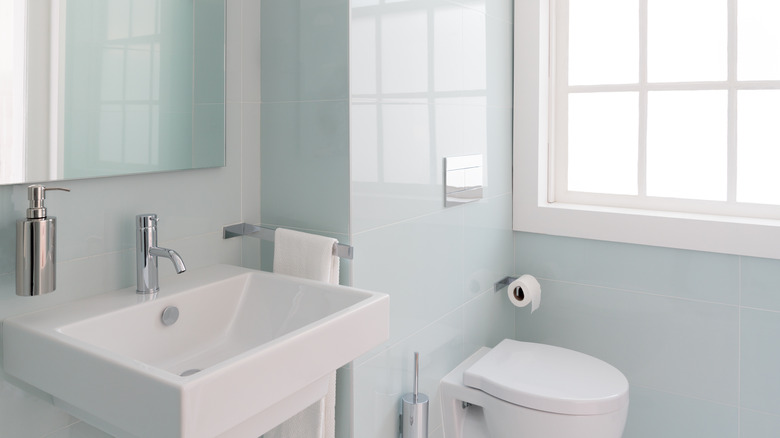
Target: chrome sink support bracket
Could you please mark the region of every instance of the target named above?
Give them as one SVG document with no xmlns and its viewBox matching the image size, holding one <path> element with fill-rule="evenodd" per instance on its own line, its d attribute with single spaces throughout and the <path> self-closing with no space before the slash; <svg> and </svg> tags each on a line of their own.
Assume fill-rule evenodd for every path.
<svg viewBox="0 0 780 438">
<path fill-rule="evenodd" d="M 223 227 L 223 239 L 227 239 L 242 236 L 249 236 L 272 242 L 275 240 L 275 229 L 267 227 L 243 223 Z M 354 247 L 339 243 L 334 248 L 334 255 L 346 259 L 352 260 L 354 256 Z"/>
</svg>

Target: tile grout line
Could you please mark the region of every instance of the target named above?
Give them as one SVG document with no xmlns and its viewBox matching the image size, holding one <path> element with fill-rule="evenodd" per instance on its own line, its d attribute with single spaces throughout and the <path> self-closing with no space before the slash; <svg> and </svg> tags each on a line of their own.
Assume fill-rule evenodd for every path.
<svg viewBox="0 0 780 438">
<path fill-rule="evenodd" d="M 742 341 L 741 332 L 742 296 L 742 263 L 743 257 L 739 255 L 738 260 L 738 303 L 737 326 L 738 330 L 737 345 L 737 437 L 741 437 L 741 345 Z"/>
<path fill-rule="evenodd" d="M 559 280 L 543 277 L 537 277 L 537 279 L 551 282 L 595 288 L 597 288 L 620 292 L 658 297 L 698 303 L 705 304 L 720 305 L 739 309 L 740 307 L 739 303 L 732 304 L 714 301 L 710 301 L 692 298 L 682 297 L 647 291 L 635 290 L 617 287 L 577 282 L 578 281 Z M 759 309 L 760 310 L 772 311 L 773 310 Z M 780 311 L 773 311 L 777 313 L 780 313 Z"/>
</svg>

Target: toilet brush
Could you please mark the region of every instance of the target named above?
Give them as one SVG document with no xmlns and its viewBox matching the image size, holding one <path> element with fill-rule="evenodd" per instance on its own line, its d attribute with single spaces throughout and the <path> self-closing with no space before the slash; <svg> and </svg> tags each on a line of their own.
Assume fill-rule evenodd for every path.
<svg viewBox="0 0 780 438">
<path fill-rule="evenodd" d="M 419 379 L 419 352 L 414 352 L 414 392 L 405 394 L 402 398 L 401 433 L 401 438 L 428 438 L 428 415 L 429 399 L 427 395 L 419 393 L 418 389 Z"/>
</svg>

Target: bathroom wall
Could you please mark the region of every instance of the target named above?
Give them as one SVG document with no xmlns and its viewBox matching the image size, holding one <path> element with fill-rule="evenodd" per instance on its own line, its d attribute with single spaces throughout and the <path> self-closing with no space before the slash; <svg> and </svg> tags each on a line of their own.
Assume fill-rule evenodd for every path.
<svg viewBox="0 0 780 438">
<path fill-rule="evenodd" d="M 348 78 L 349 0 L 258 0 L 261 10 L 261 113 L 260 120 L 262 167 L 261 202 L 263 226 L 280 227 L 333 237 L 349 245 L 349 123 Z M 339 369 L 337 377 L 336 432 L 338 437 L 349 436 L 351 405 L 351 365 Z M 274 244 L 261 241 L 262 269 L 272 272 Z M 340 284 L 349 285 L 349 260 L 341 259 L 340 264 Z"/>
<path fill-rule="evenodd" d="M 262 223 L 273 228 L 278 226 L 336 237 L 341 243 L 349 243 L 349 188 L 348 43 L 348 0 L 302 0 L 296 1 L 262 0 L 261 26 L 261 139 L 262 171 L 261 198 L 263 214 Z M 273 258 L 273 243 L 263 244 L 263 269 L 271 270 Z M 342 269 L 342 284 L 348 284 L 347 272 Z"/>
<path fill-rule="evenodd" d="M 631 385 L 629 417 L 624 438 L 686 438 L 696 436 L 715 438 L 768 438 L 780 435 L 780 351 L 777 346 L 780 335 L 780 261 L 747 257 L 522 233 L 515 233 L 516 273 L 532 273 L 539 278 L 543 291 L 541 308 L 531 315 L 527 307 L 516 311 L 516 339 L 554 344 L 591 354 L 613 364 L 625 374 Z"/>
<path fill-rule="evenodd" d="M 250 240 L 243 249 L 241 239 L 222 240 L 221 227 L 237 222 L 259 220 L 259 112 L 259 64 L 259 36 L 256 24 L 259 20 L 259 10 L 254 7 L 256 0 L 228 0 L 227 15 L 227 137 L 226 166 L 222 168 L 49 183 L 70 188 L 71 193 L 53 192 L 46 199 L 49 214 L 58 217 L 58 274 L 56 292 L 40 297 L 16 297 L 15 292 L 15 220 L 24 217 L 27 206 L 26 185 L 0 186 L 0 319 L 74 300 L 101 292 L 135 285 L 135 268 L 134 215 L 146 212 L 158 213 L 161 217 L 159 232 L 160 244 L 178 251 L 189 269 L 217 263 L 257 265 L 259 253 Z M 55 408 L 48 397 L 0 373 L 0 436 L 17 437 L 104 437 L 103 433 Z M 164 259 L 160 263 L 161 287 L 165 287 L 166 277 L 176 274 Z"/>
<path fill-rule="evenodd" d="M 351 237 L 355 250 L 352 277 L 354 286 L 390 294 L 390 340 L 353 362 L 353 402 L 352 437 L 396 438 L 400 398 L 412 389 L 413 351 L 421 352 L 421 391 L 431 396 L 429 429 L 433 438 L 442 436 L 437 384 L 445 374 L 482 345 L 491 346 L 514 333 L 513 310 L 499 294 L 492 293 L 493 283 L 512 271 L 511 186 L 512 1 L 506 0 L 415 0 L 396 2 L 381 0 L 352 0 L 350 31 L 350 107 Z M 485 198 L 477 203 L 444 209 L 443 157 L 483 153 L 485 165 Z"/>
</svg>

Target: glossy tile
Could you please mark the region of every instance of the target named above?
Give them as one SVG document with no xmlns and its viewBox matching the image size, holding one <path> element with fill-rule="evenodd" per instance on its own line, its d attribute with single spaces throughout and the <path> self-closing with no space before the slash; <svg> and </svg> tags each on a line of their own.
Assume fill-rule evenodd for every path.
<svg viewBox="0 0 780 438">
<path fill-rule="evenodd" d="M 505 21 L 512 22 L 513 20 L 513 2 L 505 0 L 449 0 L 452 2 L 483 13 L 491 17 Z"/>
<path fill-rule="evenodd" d="M 464 318 L 464 346 L 465 356 L 468 356 L 482 347 L 493 347 L 503 339 L 515 339 L 515 323 L 513 316 L 515 309 L 509 302 L 503 289 L 497 293 L 492 291 L 485 292 L 465 304 L 463 308 Z"/>
<path fill-rule="evenodd" d="M 242 6 L 243 0 L 226 0 L 225 25 L 225 102 L 240 102 L 242 99 L 242 56 L 244 39 L 242 33 Z M 256 18 L 259 19 L 259 13 Z"/>
<path fill-rule="evenodd" d="M 515 233 L 515 250 L 518 273 L 529 273 L 542 278 L 658 294 L 728 304 L 738 304 L 739 272 L 739 260 L 737 256 L 590 240 L 522 233 Z"/>
<path fill-rule="evenodd" d="M 464 239 L 465 287 L 469 296 L 474 296 L 486 291 L 493 291 L 495 282 L 514 272 L 513 236 L 511 228 L 512 202 L 511 195 L 507 194 L 496 198 L 484 199 L 480 201 L 463 205 L 464 215 Z"/>
<path fill-rule="evenodd" d="M 586 353 L 611 363 L 625 374 L 631 384 L 688 397 L 726 404 L 736 405 L 738 400 L 739 358 L 739 313 L 737 307 L 589 286 L 545 280 L 541 280 L 542 292 L 541 307 L 532 315 L 527 306 L 516 311 L 516 325 L 517 339 L 557 345 Z M 745 372 L 744 360 L 742 367 L 742 398 L 744 404 Z M 745 330 L 743 318 L 743 353 L 744 357 Z"/>
<path fill-rule="evenodd" d="M 441 421 L 438 387 L 440 379 L 464 359 L 463 345 L 462 310 L 456 310 L 368 361 L 355 367 L 355 421 L 354 436 L 384 438 L 397 437 L 398 417 L 400 399 L 404 394 L 412 391 L 413 375 L 413 352 L 420 352 L 420 376 L 419 391 L 429 396 L 429 431 L 440 427 Z"/>
<path fill-rule="evenodd" d="M 386 293 L 390 296 L 390 338 L 383 346 L 392 345 L 440 318 L 465 302 L 464 277 L 464 265 L 463 214 L 462 209 L 453 208 L 439 213 L 354 235 L 353 244 L 357 250 L 353 266 L 353 286 Z M 364 358 L 355 361 L 360 364 Z"/>
<path fill-rule="evenodd" d="M 653 390 L 633 385 L 630 389 L 630 399 L 629 414 L 623 438 L 687 438 L 691 437 L 734 438 L 738 436 L 738 415 L 736 407 L 724 405 Z"/>
<path fill-rule="evenodd" d="M 393 13 L 387 12 L 379 15 L 379 40 L 377 44 L 377 50 L 379 63 L 380 89 L 382 94 L 413 93 L 425 92 L 429 90 L 429 44 L 420 44 L 420 42 L 427 41 L 429 29 L 427 10 L 421 7 L 417 8 L 411 7 L 401 9 Z"/>
<path fill-rule="evenodd" d="M 305 102 L 301 103 L 267 103 L 262 105 L 261 152 L 261 207 L 264 223 L 306 229 L 344 233 L 348 232 L 349 210 L 348 103 L 344 102 Z"/>
<path fill-rule="evenodd" d="M 11 437 L 40 437 L 50 432 L 72 424 L 78 421 L 53 406 L 50 401 L 43 400 L 22 390 L 4 380 L 0 380 L 0 422 L 2 426 L 1 435 Z"/>
<path fill-rule="evenodd" d="M 59 430 L 47 435 L 42 438 L 112 438 L 113 436 L 98 429 L 86 423 L 80 421 L 70 426 Z"/>
<path fill-rule="evenodd" d="M 740 305 L 747 307 L 751 307 L 769 310 L 780 311 L 780 261 L 771 259 L 747 257 L 741 257 L 740 261 L 741 271 L 740 281 L 741 299 Z"/>
<path fill-rule="evenodd" d="M 242 9 L 241 25 L 242 35 L 242 63 L 241 67 L 242 81 L 242 97 L 245 102 L 261 102 L 261 26 L 257 25 L 261 22 L 262 1 L 258 0 L 240 0 Z"/>
<path fill-rule="evenodd" d="M 739 438 L 774 438 L 780 435 L 780 416 L 772 415 L 754 411 L 747 409 L 740 409 L 740 423 Z"/>
<path fill-rule="evenodd" d="M 780 414 L 780 381 L 777 377 L 777 371 L 780 366 L 780 351 L 777 347 L 777 340 L 780 335 L 780 313 L 769 311 L 741 309 L 740 346 L 740 407 L 777 415 Z"/>
<path fill-rule="evenodd" d="M 262 73 L 261 94 L 263 102 L 281 102 L 344 99 L 348 98 L 349 50 L 349 5 L 347 0 L 304 0 L 299 2 L 263 1 L 260 27 L 261 35 Z"/>
</svg>

